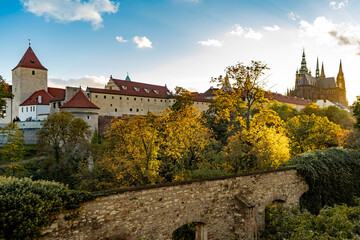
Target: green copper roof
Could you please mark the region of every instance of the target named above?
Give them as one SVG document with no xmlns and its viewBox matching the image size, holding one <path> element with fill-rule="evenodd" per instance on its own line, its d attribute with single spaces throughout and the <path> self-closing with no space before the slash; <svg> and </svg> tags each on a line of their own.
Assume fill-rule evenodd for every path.
<svg viewBox="0 0 360 240">
<path fill-rule="evenodd" d="M 126 81 L 131 81 L 130 76 L 129 78 L 128 74 L 125 80 Z"/>
</svg>

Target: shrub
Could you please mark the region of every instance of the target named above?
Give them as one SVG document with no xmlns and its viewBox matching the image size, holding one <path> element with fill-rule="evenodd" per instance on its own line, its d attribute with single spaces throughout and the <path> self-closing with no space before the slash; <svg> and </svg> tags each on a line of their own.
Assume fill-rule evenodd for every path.
<svg viewBox="0 0 360 240">
<path fill-rule="evenodd" d="M 80 191 L 70 190 L 62 184 L 48 181 L 32 181 L 31 179 L 27 178 L 20 179 L 12 177 L 0 177 L 0 238 L 11 239 L 22 239 L 26 237 L 30 237 L 40 233 L 42 227 L 50 224 L 53 221 L 51 213 L 57 212 L 64 208 L 71 209 L 78 207 L 80 202 L 91 199 L 92 197 L 89 193 Z"/>
<path fill-rule="evenodd" d="M 302 175 L 309 186 L 309 191 L 304 194 L 303 195 L 300 200 L 300 206 L 308 210 L 312 213 L 316 214 L 325 206 L 332 206 L 335 204 L 344 204 L 353 205 L 353 196 L 360 197 L 360 152 L 348 149 L 332 148 L 333 149 L 318 150 L 307 152 L 294 157 L 281 166 L 295 166 L 299 174 Z"/>
<path fill-rule="evenodd" d="M 322 209 L 318 215 L 314 215 L 306 210 L 300 211 L 299 207 L 291 208 L 277 207 L 274 204 L 266 209 L 266 227 L 261 236 L 262 239 L 272 240 L 295 239 L 293 240 L 332 239 L 360 239 L 360 206 L 350 207 L 343 205 L 338 205 L 334 207 L 326 207 Z"/>
</svg>

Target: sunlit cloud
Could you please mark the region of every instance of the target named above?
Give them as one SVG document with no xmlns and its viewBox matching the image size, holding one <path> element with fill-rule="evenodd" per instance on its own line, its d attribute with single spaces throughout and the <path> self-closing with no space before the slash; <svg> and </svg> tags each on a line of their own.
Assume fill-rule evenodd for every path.
<svg viewBox="0 0 360 240">
<path fill-rule="evenodd" d="M 135 36 L 134 38 L 133 36 L 133 43 L 134 41 L 137 45 L 137 48 L 152 48 L 152 43 L 148 38 L 144 36 L 144 37 Z"/>
<path fill-rule="evenodd" d="M 246 38 L 250 39 L 259 40 L 262 38 L 262 34 L 259 32 L 257 32 L 251 28 L 246 28 L 248 27 L 243 28 L 243 27 L 237 24 L 233 27 L 235 29 L 230 32 L 226 34 L 228 35 L 231 36 L 237 36 Z"/>
<path fill-rule="evenodd" d="M 129 40 L 125 40 L 122 36 L 117 36 L 116 39 L 118 42 L 124 43 L 128 41 Z"/>
<path fill-rule="evenodd" d="M 219 40 L 213 39 L 209 39 L 206 41 L 199 41 L 198 43 L 203 46 L 211 46 L 218 47 L 222 46 L 222 44 Z"/>
<path fill-rule="evenodd" d="M 95 30 L 101 28 L 103 25 L 103 20 L 102 15 L 106 13 L 116 13 L 118 10 L 119 4 L 114 2 L 110 0 L 91 0 L 87 1 L 75 0 L 21 0 L 22 3 L 26 11 L 30 12 L 38 16 L 43 16 L 47 20 L 53 19 L 59 22 L 68 22 L 79 21 L 90 22 L 92 26 Z"/>
</svg>

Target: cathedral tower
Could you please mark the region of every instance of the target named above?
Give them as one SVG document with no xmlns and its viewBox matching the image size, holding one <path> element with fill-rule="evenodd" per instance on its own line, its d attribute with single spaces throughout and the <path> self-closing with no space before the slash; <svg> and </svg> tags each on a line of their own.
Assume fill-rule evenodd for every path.
<svg viewBox="0 0 360 240">
<path fill-rule="evenodd" d="M 30 46 L 29 47 L 20 61 L 16 67 L 12 71 L 12 94 L 14 95 L 13 104 L 13 116 L 18 118 L 19 114 L 19 105 L 23 103 L 26 99 L 36 91 L 43 89 L 47 91 L 47 82 L 48 78 L 47 76 L 48 70 L 42 65 L 38 59 Z"/>
</svg>

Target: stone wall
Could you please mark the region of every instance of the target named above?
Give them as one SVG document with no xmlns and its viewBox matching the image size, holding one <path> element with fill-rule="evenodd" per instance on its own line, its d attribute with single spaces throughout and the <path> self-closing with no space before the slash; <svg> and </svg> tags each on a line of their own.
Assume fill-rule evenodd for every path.
<svg viewBox="0 0 360 240">
<path fill-rule="evenodd" d="M 234 176 L 159 185 L 116 190 L 108 193 L 112 194 L 89 202 L 83 203 L 80 209 L 61 213 L 53 224 L 44 230 L 41 239 L 127 239 L 131 240 L 144 239 L 152 240 L 171 239 L 173 231 L 185 224 L 193 222 L 199 223 L 202 239 L 256 239 L 258 230 L 264 227 L 264 220 L 265 206 L 274 201 L 280 201 L 287 205 L 294 205 L 298 204 L 300 196 L 309 188 L 293 168 L 279 170 Z"/>
</svg>

